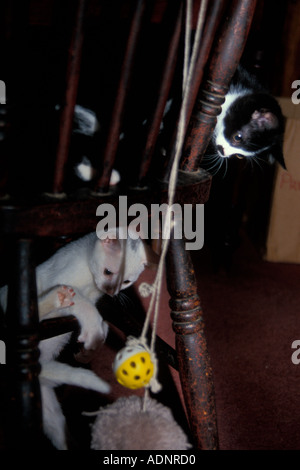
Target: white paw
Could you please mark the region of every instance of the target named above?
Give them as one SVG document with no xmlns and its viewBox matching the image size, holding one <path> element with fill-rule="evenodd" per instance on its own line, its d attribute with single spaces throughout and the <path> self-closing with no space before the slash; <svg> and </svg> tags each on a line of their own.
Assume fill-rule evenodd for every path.
<svg viewBox="0 0 300 470">
<path fill-rule="evenodd" d="M 73 299 L 76 294 L 73 288 L 69 286 L 64 285 L 60 285 L 57 290 L 58 302 L 59 303 L 58 307 L 68 307 L 74 305 L 74 299 Z"/>
<path fill-rule="evenodd" d="M 81 324 L 81 332 L 78 338 L 78 341 L 83 343 L 84 348 L 87 350 L 92 350 L 96 348 L 99 342 L 103 343 L 107 337 L 108 331 L 108 325 L 103 320 L 100 314 L 98 313 L 92 317 L 94 318 L 89 318 Z"/>
</svg>

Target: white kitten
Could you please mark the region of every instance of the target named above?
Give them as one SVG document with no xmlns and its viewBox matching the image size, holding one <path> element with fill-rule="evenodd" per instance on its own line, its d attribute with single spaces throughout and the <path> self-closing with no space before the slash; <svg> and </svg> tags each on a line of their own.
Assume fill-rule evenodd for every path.
<svg viewBox="0 0 300 470">
<path fill-rule="evenodd" d="M 93 349 L 100 341 L 104 341 L 107 335 L 108 329 L 95 305 L 99 298 L 105 294 L 112 296 L 134 283 L 144 269 L 147 261 L 145 247 L 141 239 L 118 239 L 115 233 L 107 233 L 107 237 L 100 240 L 94 232 L 66 245 L 57 252 L 48 260 L 36 268 L 39 311 L 40 320 L 61 316 L 74 315 L 79 322 L 80 330 L 78 341 L 82 342 L 85 349 Z M 91 371 L 80 368 L 74 368 L 54 360 L 69 340 L 72 333 L 68 333 L 44 340 L 39 343 L 42 370 L 40 376 L 43 411 L 43 421 L 44 431 L 57 449 L 67 449 L 65 433 L 65 419 L 53 389 L 56 385 L 67 384 L 80 386 L 104 393 L 109 392 L 109 386 Z M 0 290 L 0 300 L 2 307 L 6 310 L 7 285 Z"/>
</svg>

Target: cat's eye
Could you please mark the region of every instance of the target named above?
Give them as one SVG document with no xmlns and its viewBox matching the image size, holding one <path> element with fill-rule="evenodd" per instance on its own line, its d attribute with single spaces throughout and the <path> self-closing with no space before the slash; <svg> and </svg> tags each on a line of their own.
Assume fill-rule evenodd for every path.
<svg viewBox="0 0 300 470">
<path fill-rule="evenodd" d="M 123 284 L 129 284 L 130 282 L 130 280 L 127 280 L 123 281 Z"/>
<path fill-rule="evenodd" d="M 110 276 L 114 274 L 106 268 L 104 270 L 104 275 L 107 275 Z"/>
<path fill-rule="evenodd" d="M 235 133 L 232 137 L 233 141 L 236 143 L 240 143 L 242 140 L 242 136 L 241 132 L 239 132 Z"/>
</svg>

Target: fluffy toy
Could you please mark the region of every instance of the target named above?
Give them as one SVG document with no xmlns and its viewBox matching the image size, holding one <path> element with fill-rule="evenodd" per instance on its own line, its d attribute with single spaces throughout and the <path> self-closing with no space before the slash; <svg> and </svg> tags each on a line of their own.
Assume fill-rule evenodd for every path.
<svg viewBox="0 0 300 470">
<path fill-rule="evenodd" d="M 144 407 L 144 398 L 136 396 L 118 398 L 113 404 L 100 408 L 97 413 L 97 417 L 92 427 L 91 449 L 96 450 L 186 450 L 192 447 L 188 441 L 187 437 L 181 428 L 174 420 L 171 410 L 155 400 L 147 397 Z"/>
</svg>

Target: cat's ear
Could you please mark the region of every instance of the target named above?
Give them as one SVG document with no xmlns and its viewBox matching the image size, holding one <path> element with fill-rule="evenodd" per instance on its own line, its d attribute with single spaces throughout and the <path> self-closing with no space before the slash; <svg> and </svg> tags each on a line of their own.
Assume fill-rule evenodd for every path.
<svg viewBox="0 0 300 470">
<path fill-rule="evenodd" d="M 120 240 L 113 234 L 111 234 L 105 238 L 101 238 L 100 241 L 105 251 L 113 252 L 115 254 L 120 252 L 121 250 L 121 245 Z"/>
<path fill-rule="evenodd" d="M 285 163 L 281 144 L 276 144 L 272 146 L 269 152 L 269 160 L 272 164 L 275 160 L 276 161 L 282 166 L 282 168 L 286 170 L 286 165 Z"/>
<path fill-rule="evenodd" d="M 266 130 L 276 129 L 279 125 L 279 122 L 277 116 L 269 110 L 265 108 L 261 108 L 260 110 L 255 110 L 252 115 L 251 117 L 251 121 L 255 122 L 257 125 L 259 129 Z"/>
<path fill-rule="evenodd" d="M 121 244 L 119 238 L 118 239 L 117 229 L 111 229 L 113 230 L 106 231 L 101 234 L 97 232 L 97 235 L 105 251 L 109 251 L 115 253 L 117 253 L 121 251 Z"/>
<path fill-rule="evenodd" d="M 148 223 L 148 222 L 146 218 L 143 220 L 142 218 L 142 220 L 138 225 L 130 224 L 129 225 L 127 229 L 128 237 L 134 240 L 140 239 L 142 240 L 147 239 L 147 232 L 145 231 L 145 227 L 147 231 Z M 145 226 L 146 223 L 146 228 Z"/>
<path fill-rule="evenodd" d="M 147 244 L 144 244 L 144 248 L 146 257 L 146 259 L 144 263 L 145 267 L 147 267 L 152 269 L 156 269 L 159 263 L 160 256 L 152 249 L 152 247 Z"/>
</svg>

